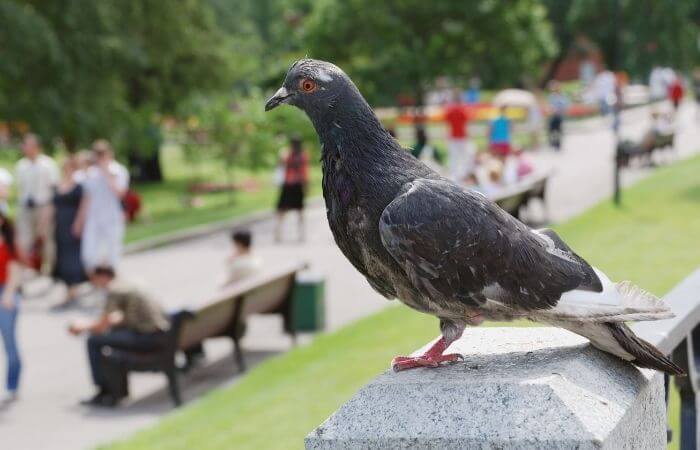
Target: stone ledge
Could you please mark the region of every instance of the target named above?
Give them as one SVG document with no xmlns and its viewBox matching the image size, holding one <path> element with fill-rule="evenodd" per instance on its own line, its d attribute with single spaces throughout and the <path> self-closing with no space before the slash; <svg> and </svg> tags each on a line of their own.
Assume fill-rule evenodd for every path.
<svg viewBox="0 0 700 450">
<path fill-rule="evenodd" d="M 366 386 L 306 438 L 306 449 L 461 449 L 468 448 L 491 449 L 569 448 L 586 449 L 665 448 L 666 417 L 662 378 L 651 371 L 642 371 L 591 347 L 585 339 L 563 330 L 551 328 L 471 328 L 447 350 L 465 355 L 465 361 L 437 369 L 417 369 L 400 373 L 385 372 Z"/>
</svg>

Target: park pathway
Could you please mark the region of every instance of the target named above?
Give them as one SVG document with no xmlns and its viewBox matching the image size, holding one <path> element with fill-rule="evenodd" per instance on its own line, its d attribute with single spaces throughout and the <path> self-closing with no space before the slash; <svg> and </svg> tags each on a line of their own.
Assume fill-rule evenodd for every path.
<svg viewBox="0 0 700 450">
<path fill-rule="evenodd" d="M 172 408 L 164 389 L 164 378 L 152 375 L 132 376 L 132 401 L 115 411 L 87 409 L 77 405 L 79 399 L 93 393 L 89 380 L 83 339 L 71 338 L 65 333 L 68 320 L 91 310 L 50 313 L 48 307 L 59 293 L 25 300 L 19 329 L 25 365 L 21 399 L 15 404 L 0 410 L 0 431 L 4 447 L 22 449 L 84 449 L 125 437 L 137 430 L 154 423 Z M 390 304 L 374 292 L 337 250 L 327 225 L 323 205 L 310 208 L 307 215 L 307 243 L 273 244 L 271 220 L 264 220 L 252 226 L 258 251 L 270 267 L 298 260 L 308 261 L 314 271 L 322 272 L 327 280 L 327 327 L 332 330 L 382 309 Z M 613 137 L 606 119 L 595 118 L 569 124 L 562 153 L 541 152 L 532 156 L 537 163 L 555 169 L 548 193 L 550 216 L 554 222 L 564 221 L 612 195 L 612 175 Z M 220 232 L 160 248 L 125 256 L 122 271 L 126 277 L 137 279 L 154 291 L 169 309 L 196 305 L 198 300 L 214 292 L 224 276 L 224 260 L 229 249 L 228 232 Z M 185 399 L 194 399 L 213 387 L 230 383 L 236 378 L 232 362 L 227 357 L 230 350 L 229 341 L 207 343 L 208 366 L 185 376 L 183 382 Z M 281 331 L 281 323 L 275 318 L 255 318 L 243 343 L 252 364 L 289 348 L 291 344 Z M 681 112 L 676 146 L 681 156 L 688 156 L 699 148 L 700 128 L 695 124 L 695 106 L 686 103 Z M 649 107 L 627 111 L 624 115 L 622 135 L 637 139 L 649 125 Z M 627 184 L 645 175 L 649 171 L 635 170 L 625 174 L 623 181 Z"/>
</svg>

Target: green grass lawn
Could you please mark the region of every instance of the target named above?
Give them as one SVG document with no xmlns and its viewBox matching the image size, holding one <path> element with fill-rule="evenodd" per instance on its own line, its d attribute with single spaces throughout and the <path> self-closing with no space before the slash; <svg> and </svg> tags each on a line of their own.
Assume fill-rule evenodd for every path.
<svg viewBox="0 0 700 450">
<path fill-rule="evenodd" d="M 302 448 L 304 436 L 354 394 L 361 386 L 385 369 L 393 356 L 410 352 L 438 334 L 437 320 L 397 306 L 354 323 L 334 333 L 317 336 L 313 343 L 262 363 L 231 387 L 214 390 L 198 401 L 168 415 L 156 426 L 138 433 L 127 440 L 110 445 L 110 449 L 262 449 L 281 449 Z M 700 229 L 700 157 L 677 165 L 660 169 L 651 177 L 624 192 L 622 209 L 615 209 L 607 201 L 556 229 L 582 255 L 616 279 L 629 279 L 659 295 L 664 294 L 700 264 L 700 241 L 692 238 Z M 678 437 L 678 397 L 673 395 L 671 421 Z"/>
<path fill-rule="evenodd" d="M 179 147 L 175 145 L 165 145 L 161 151 L 165 181 L 160 183 L 142 183 L 133 185 L 142 197 L 143 211 L 135 222 L 128 226 L 126 238 L 128 243 L 199 225 L 242 216 L 255 211 L 274 208 L 278 193 L 278 187 L 274 185 L 270 170 L 254 172 L 238 169 L 232 170 L 231 179 L 237 184 L 244 184 L 249 187 L 239 191 L 196 194 L 188 193 L 188 188 L 194 181 L 203 182 L 225 182 L 229 177 L 222 162 L 213 160 L 189 161 L 185 158 Z M 320 194 L 320 167 L 312 167 L 309 197 Z"/>
</svg>

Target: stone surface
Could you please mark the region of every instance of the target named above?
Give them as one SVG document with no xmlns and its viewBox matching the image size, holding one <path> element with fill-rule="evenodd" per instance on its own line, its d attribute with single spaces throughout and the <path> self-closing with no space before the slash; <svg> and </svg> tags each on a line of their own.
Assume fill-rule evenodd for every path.
<svg viewBox="0 0 700 450">
<path fill-rule="evenodd" d="M 463 337 L 447 350 L 463 354 L 466 361 L 435 369 L 419 369 L 398 373 L 387 371 L 367 385 L 325 422 L 306 437 L 306 449 L 458 449 L 665 449 L 666 419 L 662 377 L 651 371 L 642 371 L 591 347 L 585 339 L 563 330 L 551 328 L 468 328 Z"/>
</svg>

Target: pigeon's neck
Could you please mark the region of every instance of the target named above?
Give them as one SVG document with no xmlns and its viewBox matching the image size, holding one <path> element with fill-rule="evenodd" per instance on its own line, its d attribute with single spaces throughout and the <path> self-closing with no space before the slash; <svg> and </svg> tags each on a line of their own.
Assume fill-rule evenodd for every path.
<svg viewBox="0 0 700 450">
<path fill-rule="evenodd" d="M 370 107 L 361 96 L 350 96 L 350 98 L 338 99 L 332 103 L 326 111 L 315 115 L 311 115 L 312 122 L 318 134 L 325 153 L 330 152 L 336 157 L 346 160 L 357 159 L 369 162 L 375 159 L 384 159 L 394 151 L 401 150 L 398 144 L 385 129 Z"/>
</svg>

